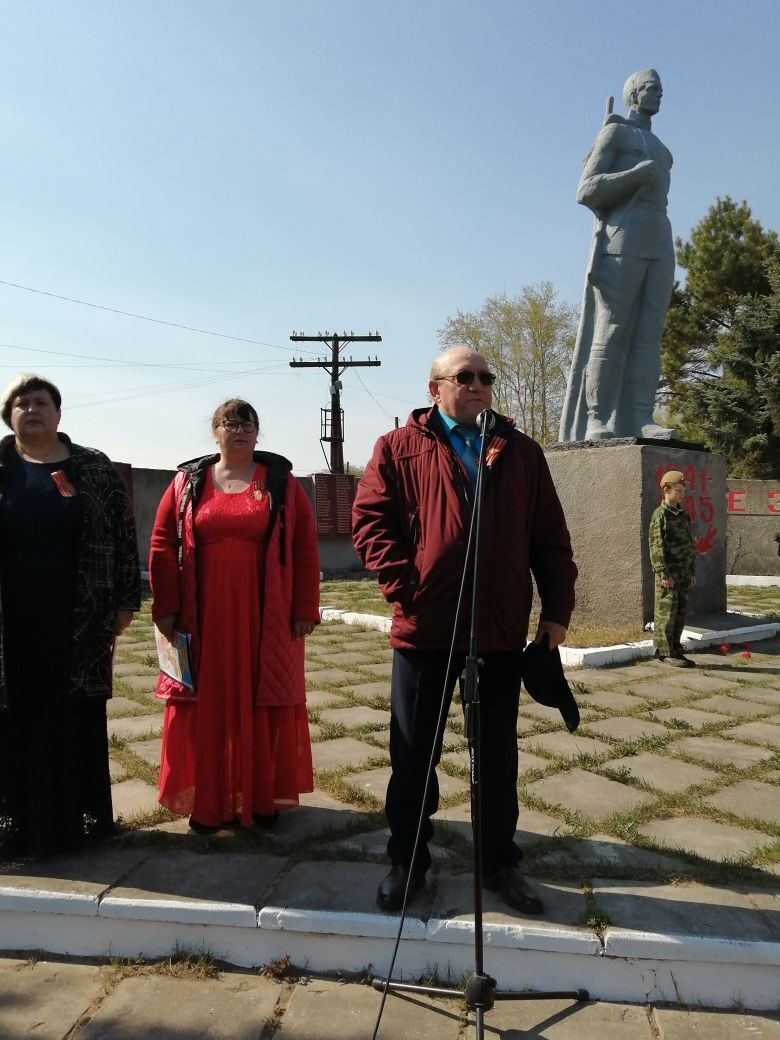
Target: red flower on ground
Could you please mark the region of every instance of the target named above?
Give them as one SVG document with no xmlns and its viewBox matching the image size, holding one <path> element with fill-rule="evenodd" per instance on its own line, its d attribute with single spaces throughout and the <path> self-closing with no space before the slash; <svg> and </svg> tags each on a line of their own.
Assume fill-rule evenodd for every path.
<svg viewBox="0 0 780 1040">
<path fill-rule="evenodd" d="M 719 646 L 719 652 L 724 655 L 728 654 L 729 650 L 729 645 L 724 643 Z"/>
<path fill-rule="evenodd" d="M 747 650 L 746 650 L 741 654 L 741 658 L 746 661 L 751 659 L 751 653 Z"/>
</svg>

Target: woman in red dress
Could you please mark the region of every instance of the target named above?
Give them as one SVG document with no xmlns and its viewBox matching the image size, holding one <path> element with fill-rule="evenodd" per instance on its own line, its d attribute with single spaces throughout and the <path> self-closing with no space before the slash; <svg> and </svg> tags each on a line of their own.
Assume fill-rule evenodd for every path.
<svg viewBox="0 0 780 1040">
<path fill-rule="evenodd" d="M 152 535 L 150 561 L 154 622 L 169 641 L 177 631 L 189 635 L 194 690 L 161 672 L 156 695 L 166 701 L 162 744 L 159 801 L 173 812 L 190 816 L 190 827 L 198 833 L 208 833 L 238 821 L 242 826 L 265 825 L 276 820 L 278 808 L 297 804 L 300 793 L 314 790 L 304 682 L 304 639 L 319 621 L 319 566 L 315 525 L 309 500 L 291 473 L 291 462 L 273 453 L 257 451 L 258 415 L 248 402 L 234 398 L 217 407 L 211 424 L 220 453 L 183 463 L 160 502 Z"/>
</svg>

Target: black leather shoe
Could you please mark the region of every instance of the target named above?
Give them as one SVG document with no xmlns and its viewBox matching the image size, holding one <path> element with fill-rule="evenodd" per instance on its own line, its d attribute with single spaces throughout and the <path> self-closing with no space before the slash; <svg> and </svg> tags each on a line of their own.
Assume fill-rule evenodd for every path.
<svg viewBox="0 0 780 1040">
<path fill-rule="evenodd" d="M 543 913 L 544 908 L 541 900 L 521 874 L 517 865 L 511 865 L 486 873 L 483 880 L 483 887 L 500 895 L 508 905 L 526 914 L 534 915 Z"/>
<path fill-rule="evenodd" d="M 390 870 L 378 887 L 376 900 L 378 905 L 385 910 L 395 911 L 401 908 L 409 874 L 409 868 L 396 863 Z M 412 877 L 410 887 L 410 895 L 425 886 L 426 872 L 421 870 L 412 871 Z"/>
<path fill-rule="evenodd" d="M 695 668 L 696 664 L 693 660 L 685 656 L 681 647 L 675 648 L 674 655 L 676 659 L 682 661 L 684 667 L 691 668 Z"/>
<path fill-rule="evenodd" d="M 673 667 L 684 668 L 689 666 L 685 661 L 675 656 L 664 656 L 656 653 L 655 659 L 660 662 Z"/>
</svg>

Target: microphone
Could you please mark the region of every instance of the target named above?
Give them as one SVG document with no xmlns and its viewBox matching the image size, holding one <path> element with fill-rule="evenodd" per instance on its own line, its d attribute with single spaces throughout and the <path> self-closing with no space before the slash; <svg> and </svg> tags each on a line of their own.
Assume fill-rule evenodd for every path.
<svg viewBox="0 0 780 1040">
<path fill-rule="evenodd" d="M 477 414 L 477 424 L 480 430 L 480 435 L 484 437 L 488 433 L 494 428 L 496 420 L 495 414 L 490 409 L 486 409 Z"/>
</svg>

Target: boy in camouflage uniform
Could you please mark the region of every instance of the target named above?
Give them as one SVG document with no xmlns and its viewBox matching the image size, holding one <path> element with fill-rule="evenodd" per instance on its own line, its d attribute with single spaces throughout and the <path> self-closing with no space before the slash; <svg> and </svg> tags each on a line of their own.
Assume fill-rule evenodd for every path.
<svg viewBox="0 0 780 1040">
<path fill-rule="evenodd" d="M 649 533 L 650 558 L 655 577 L 654 641 L 656 657 L 667 664 L 677 667 L 695 667 L 695 663 L 684 656 L 680 640 L 684 625 L 689 589 L 696 583 L 694 574 L 696 554 L 690 518 L 681 505 L 685 495 L 684 475 L 679 471 L 669 471 L 662 477 L 661 484 L 664 501 L 654 512 L 651 519 Z"/>
</svg>

